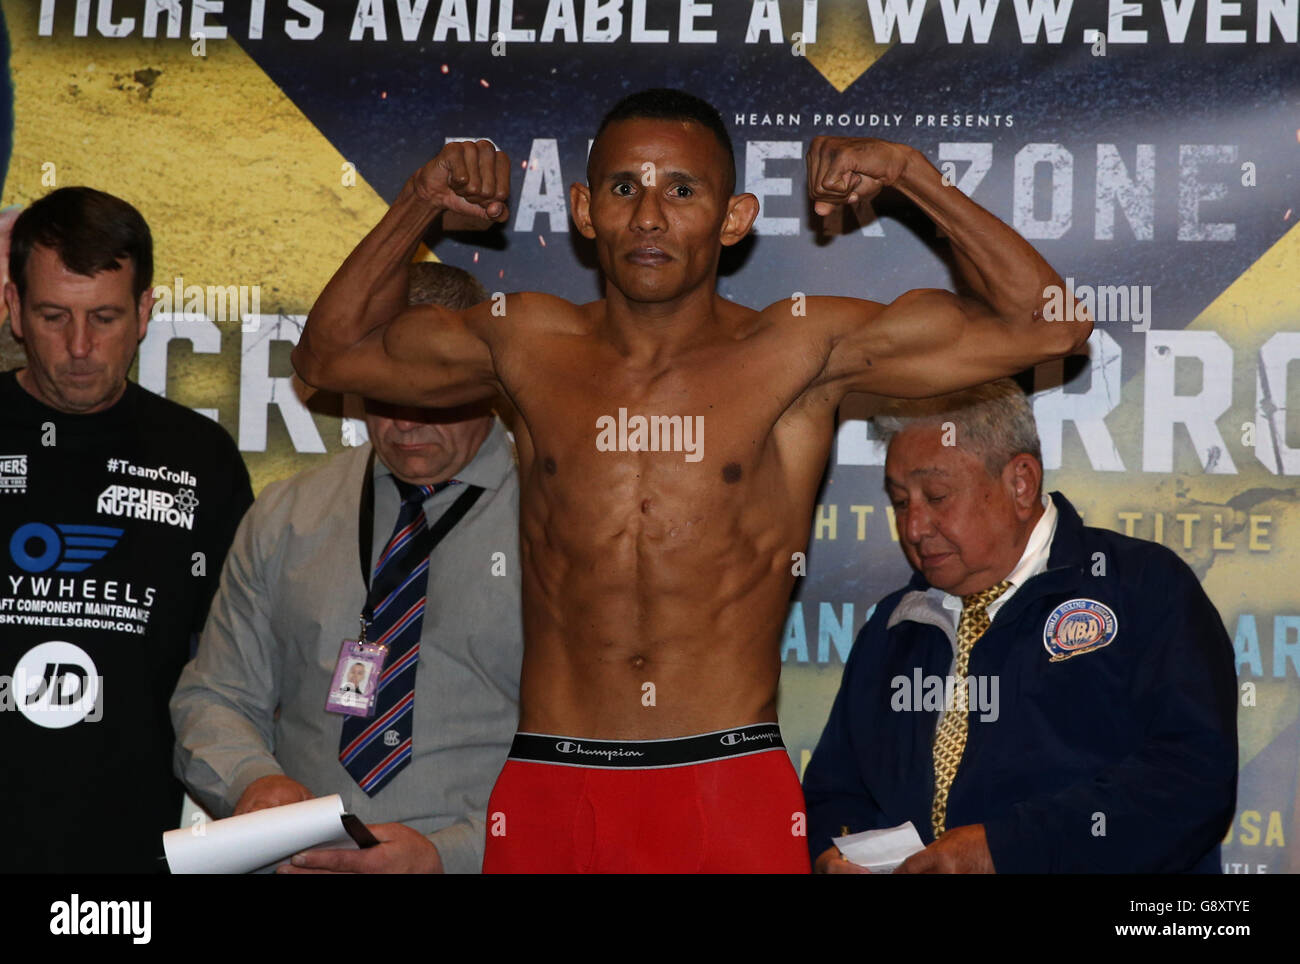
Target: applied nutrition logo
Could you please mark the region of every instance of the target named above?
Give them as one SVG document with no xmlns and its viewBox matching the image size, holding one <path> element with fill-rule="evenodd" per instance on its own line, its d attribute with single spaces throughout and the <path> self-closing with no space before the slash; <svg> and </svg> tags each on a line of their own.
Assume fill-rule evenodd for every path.
<svg viewBox="0 0 1300 964">
<path fill-rule="evenodd" d="M 0 455 L 0 496 L 7 494 L 25 494 L 27 490 L 27 479 L 28 467 L 26 453 L 15 455 Z"/>
<path fill-rule="evenodd" d="M 182 487 L 174 494 L 162 490 L 128 485 L 114 484 L 108 486 L 97 498 L 97 512 L 102 515 L 156 522 L 189 530 L 193 528 L 194 516 L 199 501 L 192 488 Z"/>
</svg>

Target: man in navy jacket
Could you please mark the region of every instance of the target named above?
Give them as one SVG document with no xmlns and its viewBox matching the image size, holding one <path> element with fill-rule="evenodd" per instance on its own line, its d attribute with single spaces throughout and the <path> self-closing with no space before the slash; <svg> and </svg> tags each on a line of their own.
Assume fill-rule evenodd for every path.
<svg viewBox="0 0 1300 964">
<path fill-rule="evenodd" d="M 916 572 L 909 585 L 883 598 L 855 641 L 825 730 L 804 776 L 811 856 L 818 872 L 851 872 L 859 869 L 840 855 L 831 837 L 912 821 L 927 847 L 900 866 L 899 872 L 1218 872 L 1219 846 L 1234 812 L 1237 764 L 1234 652 L 1221 620 L 1192 571 L 1174 553 L 1157 544 L 1087 526 L 1060 492 L 1043 499 L 1038 438 L 1029 404 L 1013 381 L 1002 381 L 914 406 L 908 416 L 876 419 L 889 441 L 885 485 L 896 514 L 899 542 Z M 975 595 L 993 589 L 963 680 L 956 678 L 960 613 L 976 609 Z M 957 738 L 957 768 L 936 779 L 936 733 Z M 945 703 L 968 715 L 942 727 Z"/>
</svg>

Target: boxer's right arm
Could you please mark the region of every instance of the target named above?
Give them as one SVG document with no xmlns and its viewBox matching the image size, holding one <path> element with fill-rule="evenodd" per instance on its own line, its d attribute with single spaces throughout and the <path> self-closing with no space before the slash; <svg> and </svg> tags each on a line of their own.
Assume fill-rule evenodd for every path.
<svg viewBox="0 0 1300 964">
<path fill-rule="evenodd" d="M 499 389 L 492 363 L 492 338 L 500 338 L 505 326 L 493 326 L 490 302 L 462 312 L 432 305 L 408 306 L 408 265 L 429 228 L 445 211 L 500 222 L 508 217 L 509 159 L 487 141 L 450 143 L 407 182 L 388 212 L 345 261 L 316 300 L 292 357 L 295 369 L 307 384 L 333 391 L 350 392 L 392 403 L 425 406 L 453 406 L 492 397 Z"/>
</svg>

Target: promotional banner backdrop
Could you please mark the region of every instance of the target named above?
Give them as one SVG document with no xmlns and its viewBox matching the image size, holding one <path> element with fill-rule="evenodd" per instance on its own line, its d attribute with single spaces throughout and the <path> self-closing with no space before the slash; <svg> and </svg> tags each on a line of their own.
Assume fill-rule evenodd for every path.
<svg viewBox="0 0 1300 964">
<path fill-rule="evenodd" d="M 602 294 L 593 249 L 569 227 L 568 184 L 584 179 L 587 153 L 601 115 L 622 95 L 653 86 L 683 87 L 719 108 L 735 143 L 739 191 L 756 194 L 763 209 L 752 238 L 725 253 L 719 292 L 754 309 L 801 292 L 891 300 L 911 288 L 953 286 L 945 244 L 929 220 L 895 194 L 825 220 L 811 214 L 802 160 L 817 134 L 876 137 L 916 146 L 963 191 L 1023 234 L 1092 307 L 1097 321 L 1087 354 L 1029 372 L 1049 488 L 1064 491 L 1089 522 L 1169 545 L 1194 568 L 1220 611 L 1237 651 L 1241 767 L 1238 811 L 1224 844 L 1225 871 L 1247 873 L 1300 871 L 1300 601 L 1295 584 L 1300 422 L 1288 400 L 1300 396 L 1300 56 L 1300 0 L 1121 2 L 1110 0 L 800 0 L 701 3 L 696 0 L 345 0 L 3 1 L 6 61 L 0 100 L 5 205 L 25 205 L 58 186 L 88 184 L 127 198 L 143 212 L 155 234 L 159 306 L 137 362 L 140 383 L 219 420 L 238 440 L 258 489 L 364 438 L 338 399 L 315 395 L 293 378 L 288 355 L 317 292 L 414 171 L 452 138 L 489 138 L 515 162 L 510 221 L 502 229 L 439 239 L 429 255 L 472 271 L 490 291 L 544 290 L 584 303 Z M 909 577 L 882 489 L 883 450 L 865 419 L 870 399 L 846 401 L 813 525 L 808 561 L 783 633 L 780 721 L 795 764 L 802 770 L 822 728 L 853 638 L 876 601 Z M 23 358 L 5 331 L 4 368 Z"/>
</svg>

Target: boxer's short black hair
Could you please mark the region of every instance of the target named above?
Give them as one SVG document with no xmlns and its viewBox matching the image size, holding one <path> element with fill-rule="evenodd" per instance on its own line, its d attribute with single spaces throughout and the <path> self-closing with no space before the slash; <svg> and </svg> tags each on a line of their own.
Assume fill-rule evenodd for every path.
<svg viewBox="0 0 1300 964">
<path fill-rule="evenodd" d="M 118 197 L 87 187 L 68 187 L 55 190 L 28 206 L 15 221 L 12 229 L 9 257 L 9 273 L 22 300 L 26 289 L 25 266 L 34 246 L 39 245 L 53 249 L 67 268 L 74 273 L 91 276 L 106 270 L 119 270 L 121 259 L 129 259 L 133 269 L 133 291 L 137 301 L 151 285 L 153 269 L 152 237 L 147 224 L 136 208 Z"/>
<path fill-rule="evenodd" d="M 728 194 L 735 191 L 736 167 L 732 142 L 719 111 L 705 100 L 681 90 L 665 88 L 653 88 L 629 95 L 617 102 L 603 118 L 596 133 L 597 140 L 610 124 L 620 120 L 637 119 L 691 121 L 701 125 L 713 133 L 723 148 L 729 161 Z M 590 169 L 587 178 L 590 184 Z"/>
</svg>

